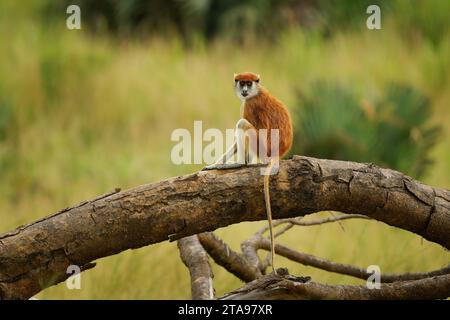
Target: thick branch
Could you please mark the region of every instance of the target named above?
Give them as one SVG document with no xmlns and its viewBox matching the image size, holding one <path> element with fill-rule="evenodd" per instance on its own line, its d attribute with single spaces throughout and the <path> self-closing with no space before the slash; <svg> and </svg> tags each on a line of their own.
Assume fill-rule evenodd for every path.
<svg viewBox="0 0 450 320">
<path fill-rule="evenodd" d="M 258 167 L 233 170 L 200 172 L 139 187 L 105 196 L 62 211 L 11 232 L 0 235 L 0 298 L 29 298 L 44 288 L 57 283 L 64 278 L 68 266 L 72 264 L 83 266 L 96 259 L 114 254 L 132 248 L 137 248 L 169 239 L 173 240 L 240 222 L 266 219 L 263 192 L 263 180 Z M 410 231 L 450 249 L 450 191 L 432 188 L 392 170 L 382 169 L 370 164 L 325 160 L 296 156 L 292 159 L 281 161 L 279 174 L 271 177 L 272 212 L 275 219 L 288 218 L 326 210 L 339 211 L 352 214 L 363 214 L 380 221 Z"/>
<path fill-rule="evenodd" d="M 386 284 L 381 284 L 380 289 L 370 289 L 365 286 L 347 285 L 329 285 L 321 284 L 311 281 L 305 282 L 305 279 L 292 276 L 278 272 L 279 275 L 271 274 L 250 282 L 243 287 L 225 295 L 219 299 L 228 300 L 232 299 L 239 300 L 299 299 L 324 299 L 353 300 L 366 300 L 370 299 L 385 300 L 414 299 L 444 299 L 448 297 L 450 293 L 450 275 L 444 275 L 418 280 L 406 281 L 402 281 Z"/>
<path fill-rule="evenodd" d="M 213 274 L 209 263 L 207 254 L 195 234 L 178 240 L 178 246 L 181 258 L 183 262 L 189 270 L 191 279 L 191 292 L 193 300 L 209 300 L 214 298 L 213 281 L 212 283 Z"/>
</svg>

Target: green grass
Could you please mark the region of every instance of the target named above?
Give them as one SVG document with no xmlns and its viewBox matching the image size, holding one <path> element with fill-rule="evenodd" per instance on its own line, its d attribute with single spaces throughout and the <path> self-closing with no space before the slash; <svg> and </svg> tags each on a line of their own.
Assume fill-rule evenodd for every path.
<svg viewBox="0 0 450 320">
<path fill-rule="evenodd" d="M 171 143 L 170 134 L 176 128 L 192 128 L 194 120 L 204 120 L 203 127 L 232 128 L 239 114 L 239 102 L 232 92 L 232 76 L 234 72 L 252 70 L 262 74 L 262 83 L 289 106 L 295 103 L 295 89 L 308 90 L 310 84 L 321 79 L 337 82 L 355 91 L 362 97 L 373 95 L 391 81 L 413 85 L 430 97 L 434 108 L 433 120 L 444 128 L 441 140 L 432 152 L 435 164 L 424 180 L 434 186 L 450 188 L 450 61 L 450 40 L 447 36 L 438 46 L 420 37 L 412 41 L 406 40 L 392 22 L 387 21 L 381 31 L 336 33 L 332 38 L 324 39 L 296 29 L 285 33 L 272 45 L 251 42 L 240 48 L 222 39 L 208 47 L 201 44 L 187 51 L 177 39 L 117 40 L 101 35 L 93 36 L 84 31 L 67 31 L 63 22 L 43 25 L 30 14 L 13 18 L 2 15 L 0 21 L 0 118 L 0 233 L 63 208 L 119 187 L 127 188 L 194 171 L 202 166 L 174 166 L 170 160 Z M 337 224 L 295 229 L 281 238 L 282 242 L 296 249 L 340 262 L 366 267 L 371 264 L 379 264 L 383 272 L 423 271 L 438 268 L 448 263 L 450 255 L 441 248 L 412 234 L 373 221 L 344 221 L 345 233 Z M 132 250 L 97 261 L 97 267 L 82 274 L 82 290 L 68 290 L 64 284 L 49 288 L 38 295 L 39 299 L 155 299 L 190 298 L 188 271 L 180 261 L 175 243 L 162 243 L 136 250 Z M 310 275 L 317 281 L 329 283 L 363 283 L 358 280 L 309 268 L 278 258 L 278 266 L 286 265 L 291 273 Z M 257 230 L 264 222 L 240 224 L 220 229 L 217 233 L 238 251 L 240 242 Z M 239 281 L 219 267 L 214 266 L 216 292 L 221 294 L 241 285 Z"/>
</svg>

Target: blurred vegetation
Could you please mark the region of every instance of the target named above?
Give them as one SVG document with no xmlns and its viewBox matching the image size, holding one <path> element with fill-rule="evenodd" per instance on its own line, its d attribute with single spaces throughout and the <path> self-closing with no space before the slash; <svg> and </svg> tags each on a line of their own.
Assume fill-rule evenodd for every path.
<svg viewBox="0 0 450 320">
<path fill-rule="evenodd" d="M 127 1 L 113 0 L 98 1 L 92 0 L 81 0 L 77 1 L 66 0 L 59 2 L 49 2 L 43 13 L 60 12 L 70 4 L 78 4 L 86 13 L 85 18 L 93 31 L 108 31 L 114 34 L 124 37 L 140 35 L 145 36 L 149 34 L 170 35 L 176 35 L 181 37 L 185 44 L 190 44 L 199 38 L 208 40 L 225 35 L 238 41 L 242 41 L 251 34 L 258 35 L 264 35 L 264 38 L 273 38 L 277 36 L 278 32 L 295 23 L 296 17 L 291 15 L 295 6 L 305 3 L 305 1 L 281 0 L 189 0 L 155 0 L 151 1 L 139 0 L 131 0 Z"/>
<path fill-rule="evenodd" d="M 367 17 L 364 13 L 369 5 L 379 5 L 384 17 L 395 18 L 397 27 L 412 39 L 418 36 L 422 36 L 437 44 L 448 31 L 448 12 L 450 12 L 450 2 L 443 0 L 411 0 L 393 1 L 371 0 L 343 0 L 339 1 L 321 0 L 201 0 L 130 0 L 126 1 L 116 0 L 65 0 L 57 2 L 49 1 L 44 11 L 47 17 L 49 13 L 62 12 L 69 4 L 78 4 L 83 10 L 85 19 L 93 30 L 107 30 L 119 35 L 128 36 L 132 34 L 169 33 L 179 34 L 188 44 L 199 35 L 208 40 L 221 36 L 229 37 L 235 40 L 242 41 L 252 35 L 259 41 L 276 39 L 281 31 L 300 26 L 326 35 L 349 30 L 364 30 Z"/>
<path fill-rule="evenodd" d="M 294 154 L 302 153 L 321 158 L 370 162 L 386 167 L 393 168 L 417 178 L 422 177 L 427 167 L 431 164 L 430 152 L 437 142 L 439 127 L 429 125 L 432 112 L 432 107 L 428 99 L 411 87 L 393 84 L 389 84 L 385 90 L 383 96 L 373 101 L 366 99 L 359 102 L 352 92 L 345 88 L 324 83 L 315 83 L 308 96 L 299 95 L 299 103 L 294 111 L 297 115 L 295 123 L 295 142 L 292 152 Z"/>
<path fill-rule="evenodd" d="M 382 30 L 372 31 L 365 28 L 365 1 L 196 1 L 202 16 L 176 25 L 171 19 L 175 11 L 190 17 L 189 7 L 169 9 L 156 6 L 187 5 L 190 1 L 88 1 L 81 3 L 82 30 L 66 30 L 64 1 L 38 0 L 26 1 L 2 0 L 0 7 L 0 233 L 60 209 L 109 191 L 115 187 L 127 188 L 200 169 L 202 165 L 176 166 L 170 161 L 170 134 L 176 128 L 192 128 L 194 120 L 203 120 L 203 128 L 233 128 L 239 113 L 239 102 L 233 93 L 231 79 L 234 72 L 250 70 L 262 74 L 262 82 L 273 94 L 282 99 L 295 115 L 296 140 L 295 153 L 367 161 L 401 169 L 436 187 L 450 188 L 450 66 L 449 1 L 382 1 Z M 330 225 L 299 229 L 283 236 L 281 241 L 296 249 L 340 262 L 365 266 L 377 263 L 383 272 L 423 271 L 438 268 L 448 263 L 450 253 L 409 233 L 370 221 L 347 221 L 344 233 L 339 226 Z M 82 290 L 69 290 L 62 284 L 42 292 L 38 298 L 137 298 L 188 298 L 190 293 L 188 273 L 180 261 L 175 243 L 163 243 L 99 260 L 97 267 L 82 274 Z M 280 258 L 278 264 L 287 266 L 292 274 L 310 274 L 314 280 L 331 283 L 362 283 L 357 279 L 321 272 Z M 266 222 L 238 224 L 217 231 L 237 251 L 240 242 Z M 216 292 L 220 294 L 240 286 L 240 282 L 219 267 L 214 266 Z M 134 5 L 147 5 L 133 13 L 143 15 L 140 21 L 130 13 Z M 119 15 L 117 9 L 125 3 L 130 7 Z M 107 6 L 111 9 L 94 9 L 88 6 Z"/>
</svg>

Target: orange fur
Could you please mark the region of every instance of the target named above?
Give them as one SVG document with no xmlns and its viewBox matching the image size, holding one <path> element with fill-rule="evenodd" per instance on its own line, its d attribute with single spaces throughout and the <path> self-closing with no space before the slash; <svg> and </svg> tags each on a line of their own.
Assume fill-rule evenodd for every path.
<svg viewBox="0 0 450 320">
<path fill-rule="evenodd" d="M 245 101 L 243 117 L 251 123 L 257 130 L 262 129 L 267 129 L 267 156 L 270 156 L 271 142 L 270 129 L 279 129 L 279 156 L 280 158 L 288 152 L 292 145 L 293 133 L 291 117 L 287 109 L 282 102 L 270 94 L 268 90 L 260 86 L 259 94 Z M 244 74 L 246 78 L 249 75 Z"/>
<path fill-rule="evenodd" d="M 255 81 L 259 80 L 259 75 L 256 74 L 251 72 L 245 72 L 243 73 L 235 74 L 234 79 L 236 81 Z"/>
</svg>

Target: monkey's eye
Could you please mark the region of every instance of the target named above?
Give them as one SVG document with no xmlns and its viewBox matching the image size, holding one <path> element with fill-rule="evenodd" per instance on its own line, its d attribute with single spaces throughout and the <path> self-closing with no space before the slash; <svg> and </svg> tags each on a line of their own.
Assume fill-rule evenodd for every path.
<svg viewBox="0 0 450 320">
<path fill-rule="evenodd" d="M 245 81 L 239 81 L 239 83 L 241 87 L 245 86 Z"/>
<path fill-rule="evenodd" d="M 250 87 L 252 86 L 252 81 L 247 81 L 247 86 Z"/>
</svg>

